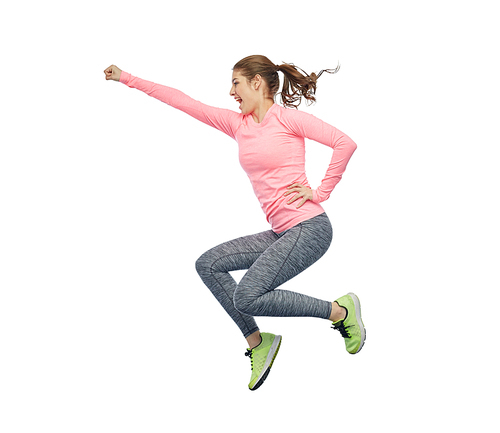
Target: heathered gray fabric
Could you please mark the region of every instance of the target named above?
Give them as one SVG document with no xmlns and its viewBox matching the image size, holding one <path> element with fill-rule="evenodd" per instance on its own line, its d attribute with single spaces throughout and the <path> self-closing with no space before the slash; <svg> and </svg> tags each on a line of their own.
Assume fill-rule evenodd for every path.
<svg viewBox="0 0 500 433">
<path fill-rule="evenodd" d="M 305 221 L 278 235 L 271 230 L 253 235 L 242 237 L 222 244 L 211 249 L 202 255 L 196 262 L 196 269 L 203 281 L 235 322 L 246 337 L 259 329 L 252 316 L 271 316 L 290 317 L 294 316 L 313 317 L 328 319 L 331 313 L 331 303 L 298 293 L 284 290 L 276 290 L 276 288 L 297 275 L 310 266 L 324 255 L 331 243 L 332 237 L 332 229 L 328 216 L 324 213 L 311 219 Z M 248 270 L 238 285 L 229 272 L 244 269 Z"/>
</svg>

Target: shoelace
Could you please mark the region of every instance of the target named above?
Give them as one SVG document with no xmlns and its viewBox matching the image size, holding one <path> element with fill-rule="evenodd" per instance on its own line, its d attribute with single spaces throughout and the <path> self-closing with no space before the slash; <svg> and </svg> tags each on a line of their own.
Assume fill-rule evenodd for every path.
<svg viewBox="0 0 500 433">
<path fill-rule="evenodd" d="M 249 349 L 248 348 L 245 354 L 245 356 L 249 356 L 251 360 L 251 366 L 253 371 L 253 350 Z"/>
<path fill-rule="evenodd" d="M 346 327 L 344 324 L 344 321 L 341 321 L 336 324 L 333 324 L 332 328 L 339 331 L 344 338 L 351 338 L 351 336 L 348 331 L 347 328 L 349 328 L 351 326 Z"/>
</svg>

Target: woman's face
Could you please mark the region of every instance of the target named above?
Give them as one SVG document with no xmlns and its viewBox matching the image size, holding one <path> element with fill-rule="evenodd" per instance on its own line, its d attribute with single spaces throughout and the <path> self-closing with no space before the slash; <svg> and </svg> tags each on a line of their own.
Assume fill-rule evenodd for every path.
<svg viewBox="0 0 500 433">
<path fill-rule="evenodd" d="M 253 81 L 249 82 L 246 77 L 243 76 L 239 70 L 234 70 L 232 78 L 232 86 L 230 91 L 230 95 L 240 104 L 239 108 L 243 114 L 248 114 L 253 113 L 255 109 L 259 100 L 259 93 L 255 87 Z"/>
</svg>

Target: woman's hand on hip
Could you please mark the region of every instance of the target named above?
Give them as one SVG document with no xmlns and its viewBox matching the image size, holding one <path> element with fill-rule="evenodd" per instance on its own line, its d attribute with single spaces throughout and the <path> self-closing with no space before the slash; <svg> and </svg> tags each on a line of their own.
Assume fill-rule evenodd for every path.
<svg viewBox="0 0 500 433">
<path fill-rule="evenodd" d="M 112 65 L 110 66 L 104 70 L 106 80 L 111 80 L 118 81 L 120 80 L 121 72 L 123 71 L 114 65 Z"/>
<path fill-rule="evenodd" d="M 297 200 L 302 198 L 301 202 L 296 207 L 299 208 L 304 205 L 305 202 L 313 199 L 313 194 L 311 188 L 302 185 L 298 183 L 295 183 L 287 187 L 288 191 L 283 194 L 283 196 L 287 196 L 291 194 L 295 193 L 295 196 L 290 199 L 286 204 L 291 204 Z"/>
</svg>

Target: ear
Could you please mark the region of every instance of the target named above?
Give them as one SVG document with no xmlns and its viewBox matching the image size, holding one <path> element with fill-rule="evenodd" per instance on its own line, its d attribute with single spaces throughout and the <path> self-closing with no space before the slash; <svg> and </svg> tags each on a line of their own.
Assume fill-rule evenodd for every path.
<svg viewBox="0 0 500 433">
<path fill-rule="evenodd" d="M 260 74 L 257 74 L 252 81 L 253 83 L 253 88 L 257 91 L 262 84 L 262 78 Z"/>
</svg>

